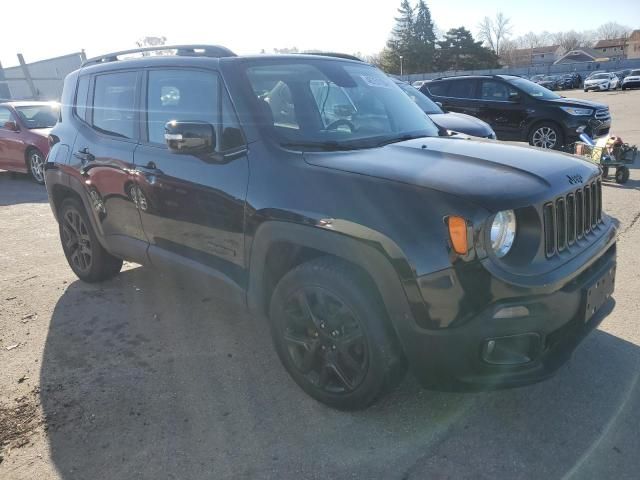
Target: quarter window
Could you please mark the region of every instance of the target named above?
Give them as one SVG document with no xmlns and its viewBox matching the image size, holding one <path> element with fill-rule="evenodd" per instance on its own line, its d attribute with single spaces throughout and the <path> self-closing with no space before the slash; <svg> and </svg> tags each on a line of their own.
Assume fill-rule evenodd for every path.
<svg viewBox="0 0 640 480">
<path fill-rule="evenodd" d="M 84 76 L 79 79 L 75 102 L 75 112 L 78 117 L 83 120 L 86 120 L 87 104 L 88 95 L 89 87 L 89 76 Z"/>
<path fill-rule="evenodd" d="M 93 105 L 93 126 L 103 133 L 124 138 L 134 138 L 135 126 L 135 97 L 137 73 L 130 72 L 98 75 L 95 81 L 95 89 Z"/>
</svg>

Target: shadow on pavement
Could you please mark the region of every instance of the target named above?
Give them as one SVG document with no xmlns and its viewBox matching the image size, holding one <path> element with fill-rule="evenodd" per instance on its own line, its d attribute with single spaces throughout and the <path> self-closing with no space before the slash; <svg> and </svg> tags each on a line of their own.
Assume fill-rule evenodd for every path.
<svg viewBox="0 0 640 480">
<path fill-rule="evenodd" d="M 34 182 L 29 175 L 4 171 L 0 171 L 0 206 L 5 206 L 26 203 L 43 203 L 48 201 L 47 192 L 45 187 Z"/>
<path fill-rule="evenodd" d="M 202 295 L 194 286 L 182 285 L 147 268 L 135 268 L 102 285 L 71 284 L 57 303 L 51 321 L 41 370 L 41 400 L 47 423 L 51 457 L 64 480 L 76 479 L 323 478 L 559 478 L 577 465 L 589 465 L 597 456 L 605 434 L 613 432 L 612 421 L 634 422 L 619 445 L 607 446 L 603 462 L 612 462 L 629 473 L 640 449 L 636 432 L 639 404 L 637 384 L 640 351 L 636 346 L 601 331 L 594 332 L 580 348 L 571 362 L 549 381 L 521 389 L 475 394 L 458 394 L 424 391 L 409 377 L 399 390 L 368 410 L 355 413 L 334 412 L 310 399 L 289 379 L 274 353 L 265 321 L 252 318 L 239 309 Z"/>
</svg>

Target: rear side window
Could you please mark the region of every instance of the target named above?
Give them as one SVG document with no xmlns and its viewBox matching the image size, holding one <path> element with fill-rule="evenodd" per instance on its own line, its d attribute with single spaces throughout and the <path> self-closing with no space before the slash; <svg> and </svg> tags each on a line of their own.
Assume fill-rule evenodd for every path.
<svg viewBox="0 0 640 480">
<path fill-rule="evenodd" d="M 102 133 L 129 139 L 134 138 L 135 126 L 135 97 L 137 73 L 132 72 L 96 75 L 93 105 L 93 126 Z"/>
<path fill-rule="evenodd" d="M 447 94 L 448 97 L 464 99 L 476 99 L 475 89 L 476 85 L 476 81 L 474 80 L 464 79 L 466 80 L 456 80 L 450 82 L 450 87 Z"/>
<path fill-rule="evenodd" d="M 426 87 L 431 95 L 438 96 L 446 96 L 449 84 L 449 82 L 429 82 Z"/>
<path fill-rule="evenodd" d="M 89 86 L 90 80 L 89 76 L 84 76 L 79 79 L 77 91 L 76 93 L 74 110 L 76 115 L 82 120 L 86 120 L 87 116 L 87 105 Z"/>
</svg>

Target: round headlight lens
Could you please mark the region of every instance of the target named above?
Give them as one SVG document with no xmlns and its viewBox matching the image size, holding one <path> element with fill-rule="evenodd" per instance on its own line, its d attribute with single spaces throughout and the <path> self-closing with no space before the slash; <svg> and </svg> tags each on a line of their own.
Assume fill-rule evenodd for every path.
<svg viewBox="0 0 640 480">
<path fill-rule="evenodd" d="M 516 234 L 516 218 L 513 210 L 505 210 L 507 211 L 502 211 L 495 215 L 493 223 L 491 227 L 491 240 L 492 248 L 496 256 L 500 258 L 505 256 L 511 250 Z"/>
</svg>

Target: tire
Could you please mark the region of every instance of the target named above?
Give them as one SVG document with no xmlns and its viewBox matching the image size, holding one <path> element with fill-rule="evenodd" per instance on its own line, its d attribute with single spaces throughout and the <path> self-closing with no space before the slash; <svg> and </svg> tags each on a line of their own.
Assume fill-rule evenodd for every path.
<svg viewBox="0 0 640 480">
<path fill-rule="evenodd" d="M 32 148 L 28 150 L 26 157 L 27 167 L 30 175 L 33 180 L 37 183 L 41 185 L 45 184 L 44 175 L 44 169 L 45 157 L 38 149 Z"/>
<path fill-rule="evenodd" d="M 81 280 L 90 283 L 99 282 L 112 278 L 120 272 L 123 261 L 113 256 L 106 251 L 99 242 L 88 218 L 85 210 L 80 201 L 74 198 L 66 198 L 62 203 L 59 209 L 59 230 L 62 247 L 70 267 Z"/>
<path fill-rule="evenodd" d="M 603 179 L 606 179 L 608 177 L 609 173 L 609 167 L 601 167 L 602 169 L 602 175 Z"/>
<path fill-rule="evenodd" d="M 564 144 L 564 137 L 559 126 L 550 122 L 544 122 L 534 125 L 531 129 L 528 138 L 529 144 L 541 148 L 560 150 Z"/>
<path fill-rule="evenodd" d="M 331 407 L 342 410 L 353 410 L 366 408 L 401 381 L 406 371 L 406 365 L 386 317 L 386 311 L 368 277 L 346 262 L 332 257 L 320 257 L 295 267 L 282 278 L 273 292 L 269 315 L 272 338 L 278 355 L 283 365 L 296 383 L 311 397 Z"/>
<path fill-rule="evenodd" d="M 615 179 L 616 183 L 620 184 L 624 184 L 629 180 L 630 172 L 628 168 L 624 166 L 623 166 L 616 168 Z"/>
</svg>

